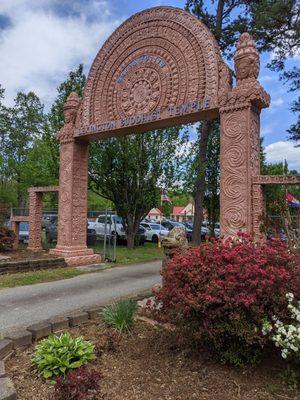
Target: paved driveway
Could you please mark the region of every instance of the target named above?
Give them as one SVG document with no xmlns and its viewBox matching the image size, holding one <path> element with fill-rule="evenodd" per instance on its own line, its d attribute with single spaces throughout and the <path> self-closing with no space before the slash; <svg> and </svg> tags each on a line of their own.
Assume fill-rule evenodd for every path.
<svg viewBox="0 0 300 400">
<path fill-rule="evenodd" d="M 161 261 L 156 261 L 148 263 L 117 267 L 99 272 L 79 276 L 70 279 L 0 290 L 0 332 L 13 329 L 43 320 L 91 305 L 102 305 L 122 296 L 133 295 L 150 289 L 156 284 L 161 283 L 160 271 L 161 265 Z"/>
</svg>

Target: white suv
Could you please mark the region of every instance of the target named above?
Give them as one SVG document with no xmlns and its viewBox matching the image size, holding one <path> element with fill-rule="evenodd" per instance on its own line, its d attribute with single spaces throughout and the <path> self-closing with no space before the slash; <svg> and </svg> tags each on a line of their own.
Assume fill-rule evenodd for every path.
<svg viewBox="0 0 300 400">
<path fill-rule="evenodd" d="M 101 237 L 105 237 L 104 236 L 106 232 L 106 235 L 117 235 L 117 239 L 125 239 L 126 235 L 124 227 L 122 218 L 116 215 L 109 215 L 102 214 L 97 217 L 95 222 L 89 221 L 87 226 L 91 229 L 95 229 L 97 236 Z"/>
<path fill-rule="evenodd" d="M 157 243 L 160 238 L 160 240 L 169 234 L 169 231 L 165 228 L 159 224 L 155 223 L 142 222 L 140 225 L 144 227 L 146 230 L 145 234 L 146 238 L 147 241 L 151 241 L 155 243 Z"/>
</svg>

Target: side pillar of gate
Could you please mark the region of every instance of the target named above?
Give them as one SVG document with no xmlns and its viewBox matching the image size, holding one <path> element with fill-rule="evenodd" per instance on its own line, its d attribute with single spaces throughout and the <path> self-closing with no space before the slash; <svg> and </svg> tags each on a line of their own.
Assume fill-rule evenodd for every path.
<svg viewBox="0 0 300 400">
<path fill-rule="evenodd" d="M 29 191 L 29 237 L 28 250 L 34 251 L 38 251 L 42 250 L 41 240 L 42 226 L 42 209 L 43 193 L 35 191 L 32 187 Z"/>
<path fill-rule="evenodd" d="M 88 173 L 88 144 L 83 142 L 76 142 L 74 136 L 76 117 L 80 104 L 80 99 L 77 94 L 73 93 L 68 97 L 64 107 L 65 124 L 55 137 L 60 141 L 60 166 L 59 189 L 58 224 L 58 236 L 56 248 L 50 251 L 53 254 L 64 257 L 68 265 L 77 265 L 90 264 L 100 262 L 100 256 L 94 253 L 92 249 L 88 249 L 86 244 L 87 226 L 87 195 Z"/>
<path fill-rule="evenodd" d="M 220 201 L 221 207 L 220 212 L 221 234 L 225 237 L 231 236 L 236 237 L 239 231 L 254 233 L 254 218 L 256 225 L 259 218 L 257 206 L 261 211 L 263 207 L 263 199 L 262 192 L 255 193 L 255 202 L 253 197 L 252 177 L 260 175 L 260 113 L 262 108 L 269 106 L 270 96 L 266 93 L 257 80 L 259 69 L 259 55 L 251 36 L 247 33 L 243 33 L 239 39 L 235 56 L 235 70 L 237 81 L 236 86 L 223 95 L 220 102 L 221 144 L 220 162 L 221 166 Z M 256 208 L 254 211 L 254 203 Z"/>
</svg>

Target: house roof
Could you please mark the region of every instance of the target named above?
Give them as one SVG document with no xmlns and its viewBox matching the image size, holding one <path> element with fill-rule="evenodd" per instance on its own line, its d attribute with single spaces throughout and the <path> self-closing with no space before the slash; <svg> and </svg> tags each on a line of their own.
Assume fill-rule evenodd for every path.
<svg viewBox="0 0 300 400">
<path fill-rule="evenodd" d="M 173 209 L 173 215 L 178 215 L 182 214 L 183 210 L 184 212 L 185 207 L 181 206 L 174 206 Z"/>
<path fill-rule="evenodd" d="M 148 214 L 149 215 L 151 214 L 158 215 L 156 214 L 160 215 L 162 214 L 161 210 L 158 208 L 154 208 L 150 210 Z"/>
</svg>

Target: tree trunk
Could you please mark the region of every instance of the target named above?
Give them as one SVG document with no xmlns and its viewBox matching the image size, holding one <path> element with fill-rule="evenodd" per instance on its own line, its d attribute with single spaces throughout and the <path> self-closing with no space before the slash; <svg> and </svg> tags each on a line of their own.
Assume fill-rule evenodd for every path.
<svg viewBox="0 0 300 400">
<path fill-rule="evenodd" d="M 201 135 L 199 139 L 199 149 L 198 158 L 197 175 L 195 184 L 194 197 L 195 208 L 193 229 L 192 236 L 192 243 L 197 244 L 201 243 L 201 228 L 203 217 L 203 204 L 205 189 L 205 165 L 206 161 L 207 147 L 209 135 L 213 125 L 213 121 L 203 121 L 201 128 Z"/>
<path fill-rule="evenodd" d="M 139 225 L 140 221 L 140 217 L 132 216 L 133 215 L 129 215 L 126 217 L 127 227 L 127 231 L 126 229 L 127 237 L 127 248 L 132 249 L 135 247 L 135 237 L 138 230 Z"/>
<path fill-rule="evenodd" d="M 203 203 L 205 191 L 205 166 L 208 140 L 210 132 L 213 126 L 213 121 L 204 121 L 201 128 L 201 135 L 199 139 L 199 146 L 198 161 L 197 176 L 195 184 L 194 197 L 195 207 L 194 222 L 192 236 L 192 243 L 197 244 L 201 243 L 201 228 L 203 217 Z M 223 17 L 225 2 L 224 0 L 219 0 L 218 3 L 216 15 L 216 21 L 215 34 L 217 42 L 219 43 L 221 38 L 223 21 Z"/>
<path fill-rule="evenodd" d="M 216 18 L 216 23 L 215 36 L 218 43 L 220 42 L 220 40 L 222 32 L 223 14 L 224 10 L 224 0 L 219 0 L 218 3 Z"/>
</svg>

